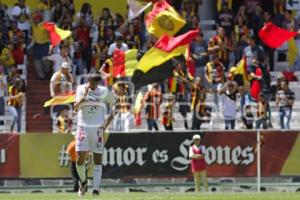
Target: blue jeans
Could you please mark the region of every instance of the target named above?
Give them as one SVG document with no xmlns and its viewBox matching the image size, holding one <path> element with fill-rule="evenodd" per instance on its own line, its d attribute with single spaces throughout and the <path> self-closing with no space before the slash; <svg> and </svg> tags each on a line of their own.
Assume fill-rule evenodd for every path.
<svg viewBox="0 0 300 200">
<path fill-rule="evenodd" d="M 21 125 L 22 111 L 22 107 L 17 107 L 9 106 L 9 108 L 8 106 L 9 110 L 13 116 L 14 117 L 13 122 L 11 126 L 11 130 L 10 131 L 12 132 L 16 123 L 17 123 L 17 132 L 20 133 L 21 131 Z"/>
<path fill-rule="evenodd" d="M 292 108 L 290 107 L 280 107 L 279 110 L 279 115 L 280 125 L 281 129 L 290 129 L 290 126 L 289 126 L 292 110 Z"/>
<path fill-rule="evenodd" d="M 159 130 L 158 127 L 156 120 L 152 119 L 147 119 L 148 130 L 150 130 L 150 131 L 154 128 L 157 132 Z"/>
<path fill-rule="evenodd" d="M 235 128 L 235 119 L 225 119 L 225 130 L 230 130 L 228 129 L 234 130 Z"/>
<path fill-rule="evenodd" d="M 263 129 L 267 129 L 268 128 L 267 125 L 267 118 L 262 118 L 257 120 L 256 121 L 256 129 L 261 129 L 261 125 Z"/>
<path fill-rule="evenodd" d="M 5 104 L 4 97 L 0 97 L 0 116 L 6 115 L 5 114 Z M 4 125 L 4 121 L 0 121 L 0 125 Z"/>
</svg>

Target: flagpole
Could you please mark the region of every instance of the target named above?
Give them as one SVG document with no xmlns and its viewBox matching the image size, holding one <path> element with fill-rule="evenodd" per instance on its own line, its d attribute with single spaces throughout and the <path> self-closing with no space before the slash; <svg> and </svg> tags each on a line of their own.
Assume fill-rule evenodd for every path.
<svg viewBox="0 0 300 200">
<path fill-rule="evenodd" d="M 261 144 L 260 131 L 257 131 L 257 152 L 256 150 L 257 156 L 257 192 L 261 192 L 261 188 L 260 190 L 261 186 Z"/>
</svg>

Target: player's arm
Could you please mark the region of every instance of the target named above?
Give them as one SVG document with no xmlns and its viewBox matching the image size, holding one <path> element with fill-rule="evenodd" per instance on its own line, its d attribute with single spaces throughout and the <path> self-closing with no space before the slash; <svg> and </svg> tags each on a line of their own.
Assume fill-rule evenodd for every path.
<svg viewBox="0 0 300 200">
<path fill-rule="evenodd" d="M 74 105 L 74 110 L 77 111 L 79 107 L 83 102 L 84 104 L 85 98 L 87 95 L 90 84 L 88 82 L 86 86 L 84 89 L 84 91 L 81 91 L 81 88 L 78 88 L 76 94 L 76 99 Z"/>
</svg>

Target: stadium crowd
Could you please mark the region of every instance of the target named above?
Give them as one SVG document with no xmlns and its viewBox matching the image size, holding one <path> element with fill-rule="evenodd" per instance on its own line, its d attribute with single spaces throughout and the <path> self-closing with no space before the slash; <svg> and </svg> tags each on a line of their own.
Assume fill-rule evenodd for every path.
<svg viewBox="0 0 300 200">
<path fill-rule="evenodd" d="M 274 50 L 263 44 L 258 37 L 258 32 L 266 23 L 271 21 L 278 26 L 290 30 L 298 30 L 299 15 L 285 9 L 285 0 L 266 1 L 273 6 L 265 6 L 265 1 L 257 0 L 240 0 L 236 6 L 233 0 L 216 0 L 216 34 L 207 41 L 204 39 L 199 10 L 202 5 L 202 0 L 167 0 L 183 17 L 193 28 L 202 30 L 190 46 L 191 58 L 187 63 L 179 62 L 173 77 L 161 83 L 155 83 L 149 90 L 144 88 L 143 97 L 139 103 L 145 110 L 148 128 L 158 130 L 158 123 L 164 125 L 165 130 L 173 130 L 173 126 L 176 122 L 174 116 L 174 106 L 179 104 L 179 112 L 183 118 L 185 129 L 199 130 L 202 124 L 210 122 L 212 113 L 222 113 L 226 129 L 235 129 L 237 120 L 241 120 L 243 128 L 249 129 L 272 128 L 270 101 L 275 101 L 279 111 L 279 120 L 281 129 L 289 129 L 295 95 L 293 91 L 289 89 L 289 80 L 283 76 L 279 76 L 276 85 L 271 85 L 271 78 L 270 71 L 274 71 Z M 141 53 L 145 52 L 153 46 L 157 39 L 147 33 L 144 21 L 144 14 L 128 22 L 127 17 L 117 13 L 112 13 L 109 8 L 104 8 L 98 13 L 93 13 L 89 3 L 84 3 L 80 10 L 76 11 L 73 0 L 40 0 L 36 10 L 30 10 L 25 0 L 18 0 L 14 6 L 10 8 L 0 2 L 0 62 L 1 66 L 0 77 L 0 115 L 4 115 L 5 105 L 9 107 L 15 118 L 11 128 L 12 132 L 16 121 L 20 132 L 22 109 L 22 100 L 25 96 L 25 83 L 16 66 L 24 63 L 24 57 L 32 57 L 37 76 L 41 79 L 51 79 L 49 92 L 52 97 L 74 91 L 77 85 L 83 82 L 84 78 L 77 84 L 77 77 L 85 77 L 89 71 L 97 69 L 103 74 L 103 84 L 113 90 L 120 89 L 124 90 L 127 94 L 118 97 L 120 104 L 120 112 L 114 121 L 114 130 L 121 131 L 128 131 L 141 123 L 138 114 L 133 112 L 135 99 L 132 93 L 130 84 L 126 83 L 131 77 L 113 77 L 110 72 L 113 65 L 113 57 L 116 49 L 123 51 L 130 49 L 138 49 Z M 55 47 L 50 46 L 48 33 L 41 24 L 45 21 L 52 21 L 60 28 L 72 31 L 72 36 L 63 41 L 59 46 Z M 288 55 L 287 59 L 292 70 L 296 70 L 300 59 L 297 49 L 299 40 L 297 35 L 296 39 L 289 42 Z M 60 132 L 65 133 L 70 131 L 71 122 L 65 109 L 63 109 L 57 123 Z M 243 62 L 244 57 L 247 64 L 247 74 L 249 81 L 245 81 L 237 72 L 238 65 Z M 8 88 L 8 103 L 4 101 L 5 88 Z M 192 113 L 192 123 L 187 120 L 188 113 Z"/>
</svg>

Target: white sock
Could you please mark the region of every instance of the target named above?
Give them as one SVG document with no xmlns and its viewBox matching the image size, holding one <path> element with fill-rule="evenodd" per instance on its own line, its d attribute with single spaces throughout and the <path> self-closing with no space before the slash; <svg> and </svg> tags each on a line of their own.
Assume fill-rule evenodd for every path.
<svg viewBox="0 0 300 200">
<path fill-rule="evenodd" d="M 100 187 L 101 180 L 102 176 L 102 165 L 94 165 L 93 176 L 93 190 L 95 190 L 99 191 Z"/>
<path fill-rule="evenodd" d="M 76 164 L 76 166 L 77 172 L 79 176 L 81 181 L 84 182 L 86 181 L 86 168 L 85 164 L 81 165 Z"/>
</svg>

